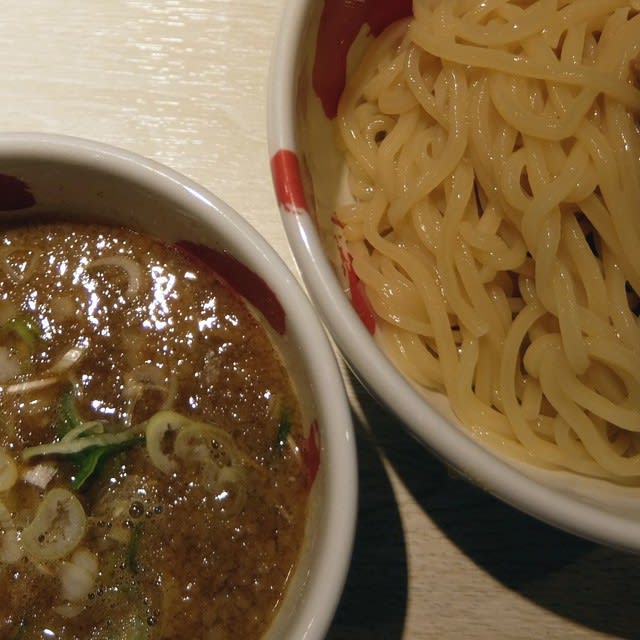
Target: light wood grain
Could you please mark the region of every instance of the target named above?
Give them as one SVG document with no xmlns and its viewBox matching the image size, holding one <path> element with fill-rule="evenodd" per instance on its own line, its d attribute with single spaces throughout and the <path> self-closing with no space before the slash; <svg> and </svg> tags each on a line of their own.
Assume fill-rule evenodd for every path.
<svg viewBox="0 0 640 640">
<path fill-rule="evenodd" d="M 266 98 L 269 59 L 284 0 L 23 0 L 3 2 L 0 24 L 0 75 L 3 87 L 0 108 L 0 130 L 53 132 L 88 137 L 129 149 L 166 164 L 201 183 L 230 204 L 256 227 L 295 270 L 271 188 L 266 139 Z M 448 474 L 444 466 L 409 437 L 399 423 L 372 400 L 357 382 L 345 373 L 358 435 L 361 493 L 358 531 L 349 579 L 329 636 L 330 640 L 470 639 L 517 638 L 640 638 L 640 558 L 577 539 L 533 520 Z"/>
</svg>

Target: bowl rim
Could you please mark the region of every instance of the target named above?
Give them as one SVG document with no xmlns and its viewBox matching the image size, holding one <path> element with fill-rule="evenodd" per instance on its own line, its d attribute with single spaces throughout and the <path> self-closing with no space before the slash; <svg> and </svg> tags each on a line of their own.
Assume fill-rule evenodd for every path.
<svg viewBox="0 0 640 640">
<path fill-rule="evenodd" d="M 555 491 L 539 483 L 493 454 L 460 430 L 454 427 L 413 388 L 377 346 L 372 350 L 372 338 L 352 307 L 325 254 L 315 225 L 308 211 L 292 212 L 280 204 L 281 219 L 297 266 L 309 294 L 329 332 L 350 368 L 366 389 L 397 416 L 406 430 L 431 452 L 472 482 L 504 502 L 546 523 L 589 540 L 636 553 L 640 552 L 640 521 L 620 516 Z M 291 151 L 301 161 L 295 129 L 297 100 L 297 74 L 304 34 L 314 3 L 308 0 L 287 0 L 281 21 L 270 68 L 267 105 L 268 145 L 271 160 L 281 150 Z"/>
<path fill-rule="evenodd" d="M 244 217 L 210 191 L 179 172 L 148 158 L 112 145 L 84 138 L 55 133 L 27 132 L 0 133 L 0 158 L 29 159 L 82 165 L 132 181 L 195 212 L 225 241 L 223 245 L 234 253 L 243 252 L 242 263 L 250 262 L 252 268 L 259 264 L 259 272 L 285 308 L 289 327 L 286 335 L 296 334 L 299 341 L 299 351 L 309 364 L 311 393 L 316 406 L 316 416 L 320 425 L 322 458 L 329 461 L 322 477 L 325 484 L 326 500 L 321 510 L 312 555 L 312 569 L 303 577 L 304 591 L 289 624 L 289 637 L 316 640 L 324 638 L 334 616 L 347 578 L 355 536 L 358 493 L 357 458 L 352 415 L 337 355 L 316 311 L 298 280 L 273 247 Z M 297 596 L 287 592 L 284 602 Z"/>
</svg>

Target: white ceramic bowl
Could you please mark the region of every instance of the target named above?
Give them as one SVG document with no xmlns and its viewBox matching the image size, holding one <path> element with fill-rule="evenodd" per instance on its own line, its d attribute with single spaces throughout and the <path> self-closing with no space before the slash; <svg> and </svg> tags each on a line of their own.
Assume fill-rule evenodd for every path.
<svg viewBox="0 0 640 640">
<path fill-rule="evenodd" d="M 174 171 L 127 152 L 85 140 L 40 134 L 0 134 L 0 217 L 22 220 L 43 212 L 61 212 L 64 218 L 120 223 L 170 241 L 184 240 L 200 243 L 226 253 L 260 277 L 279 302 L 284 312 L 284 332 L 272 331 L 297 384 L 307 425 L 317 423 L 320 446 L 319 470 L 311 490 L 309 519 L 302 555 L 267 638 L 272 640 L 285 638 L 315 640 L 325 637 L 342 591 L 350 561 L 357 506 L 357 469 L 350 411 L 337 361 L 323 328 L 301 287 L 278 255 L 241 216 L 209 192 Z"/>
<path fill-rule="evenodd" d="M 338 0 L 289 0 L 282 18 L 271 66 L 268 127 L 272 175 L 283 223 L 298 266 L 309 293 L 350 367 L 371 393 L 394 412 L 418 440 L 466 478 L 506 502 L 550 524 L 592 540 L 640 552 L 640 490 L 625 488 L 563 472 L 551 472 L 509 462 L 482 447 L 465 432 L 453 415 L 446 398 L 439 393 L 420 393 L 398 372 L 372 338 L 351 303 L 348 287 L 336 274 L 326 251 L 336 251 L 327 239 L 337 196 L 340 192 L 343 162 L 335 147 L 335 135 L 331 121 L 344 79 L 345 55 L 361 28 L 377 33 L 393 19 L 410 14 L 411 0 L 365 0 L 355 3 Z"/>
</svg>

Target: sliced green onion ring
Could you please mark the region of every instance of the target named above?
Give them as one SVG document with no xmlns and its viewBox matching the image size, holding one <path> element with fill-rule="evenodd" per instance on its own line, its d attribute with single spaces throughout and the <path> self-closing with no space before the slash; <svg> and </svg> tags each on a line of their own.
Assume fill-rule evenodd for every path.
<svg viewBox="0 0 640 640">
<path fill-rule="evenodd" d="M 141 427 L 137 426 L 115 433 L 98 433 L 85 436 L 81 434 L 89 428 L 94 428 L 101 423 L 92 422 L 82 424 L 73 430 L 59 441 L 31 447 L 24 449 L 22 453 L 23 460 L 27 461 L 36 456 L 55 455 L 65 455 L 77 453 L 93 447 L 121 444 L 133 439 L 139 436 L 141 432 Z M 66 437 L 77 429 L 77 433 L 71 440 Z"/>
<path fill-rule="evenodd" d="M 192 420 L 174 411 L 167 410 L 156 413 L 147 421 L 146 428 L 146 444 L 149 455 L 154 465 L 163 472 L 169 475 L 177 470 L 177 462 L 169 457 L 165 451 L 165 437 L 170 433 L 181 429 L 194 423 Z"/>
<path fill-rule="evenodd" d="M 25 551 L 31 558 L 42 561 L 58 560 L 70 554 L 78 545 L 85 535 L 87 519 L 84 509 L 76 496 L 68 490 L 63 488 L 55 488 L 46 493 L 31 523 L 23 530 L 22 539 Z"/>
<path fill-rule="evenodd" d="M 240 463 L 240 453 L 231 435 L 223 429 L 207 423 L 193 422 L 181 429 L 176 437 L 174 448 L 176 456 L 187 462 L 191 461 L 203 463 L 213 459 L 221 467 Z"/>
<path fill-rule="evenodd" d="M 194 469 L 201 487 L 214 497 L 220 508 L 222 514 L 229 517 L 239 512 L 244 506 L 247 494 L 246 485 L 246 472 L 243 463 L 243 455 L 230 434 L 223 429 L 211 424 L 192 420 L 173 411 L 163 411 L 152 417 L 147 424 L 147 448 L 152 461 L 161 471 L 170 474 L 178 470 L 179 462 Z M 175 431 L 172 443 L 165 440 L 166 436 Z"/>
<path fill-rule="evenodd" d="M 0 501 L 0 563 L 15 563 L 23 556 L 22 551 L 16 526 L 7 507 Z"/>
<path fill-rule="evenodd" d="M 18 476 L 18 471 L 17 466 L 13 458 L 4 448 L 0 448 L 0 492 L 7 491 L 12 488 L 16 481 Z"/>
<path fill-rule="evenodd" d="M 140 289 L 143 276 L 143 272 L 140 264 L 136 261 L 126 256 L 115 255 L 113 256 L 105 256 L 94 260 L 90 263 L 86 265 L 85 270 L 88 271 L 95 268 L 106 267 L 115 267 L 120 269 L 126 273 L 127 277 L 127 286 L 124 292 L 125 296 L 130 298 L 136 295 Z"/>
</svg>

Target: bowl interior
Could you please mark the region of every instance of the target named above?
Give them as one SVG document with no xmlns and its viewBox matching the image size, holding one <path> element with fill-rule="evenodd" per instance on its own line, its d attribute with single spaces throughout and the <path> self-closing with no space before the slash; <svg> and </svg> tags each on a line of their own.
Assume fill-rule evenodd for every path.
<svg viewBox="0 0 640 640">
<path fill-rule="evenodd" d="M 126 152 L 70 137 L 27 135 L 0 135 L 0 216 L 7 221 L 18 222 L 46 218 L 121 224 L 170 242 L 185 241 L 206 247 L 225 259 L 216 263 L 224 278 L 246 298 L 251 309 L 261 317 L 288 368 L 302 406 L 305 425 L 309 426 L 308 445 L 317 447 L 317 474 L 311 489 L 309 515 L 302 553 L 268 638 L 301 637 L 308 632 L 311 639 L 323 637 L 339 599 L 349 563 L 355 523 L 357 483 L 355 455 L 348 404 L 334 355 L 322 328 L 298 283 L 274 251 L 238 214 L 213 195 L 173 171 Z"/>
<path fill-rule="evenodd" d="M 591 539 L 640 552 L 640 488 L 625 487 L 563 471 L 551 471 L 508 459 L 477 442 L 455 417 L 444 395 L 415 387 L 398 372 L 370 331 L 372 322 L 353 274 L 336 238 L 333 216 L 337 205 L 347 201 L 344 160 L 336 145 L 336 107 L 347 70 L 359 60 L 366 44 L 390 22 L 411 13 L 411 2 L 387 3 L 382 0 L 365 0 L 355 9 L 345 2 L 290 2 L 284 20 L 272 67 L 269 127 L 269 140 L 274 184 L 284 224 L 297 263 L 310 295 L 349 365 L 370 392 L 394 412 L 418 440 L 471 481 L 514 506 L 560 528 Z"/>
</svg>

